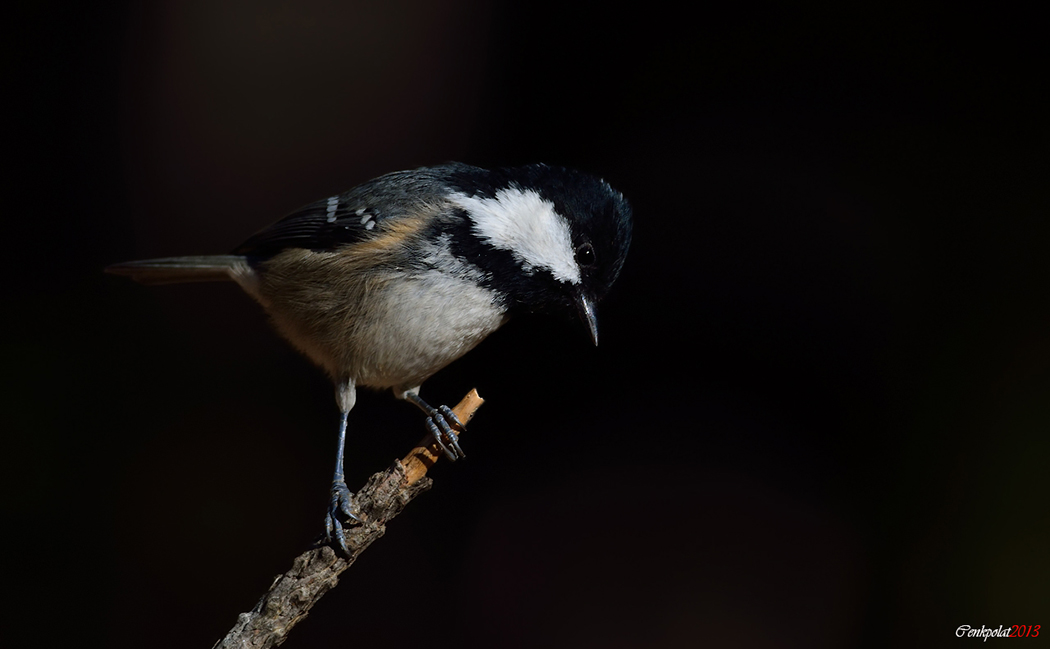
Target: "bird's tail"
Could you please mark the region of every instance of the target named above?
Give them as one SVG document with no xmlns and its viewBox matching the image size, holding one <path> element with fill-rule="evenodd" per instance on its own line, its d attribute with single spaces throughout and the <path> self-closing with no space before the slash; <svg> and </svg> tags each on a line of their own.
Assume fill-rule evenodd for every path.
<svg viewBox="0 0 1050 649">
<path fill-rule="evenodd" d="M 153 285 L 192 282 L 224 281 L 235 281 L 243 285 L 245 279 L 253 277 L 254 274 L 245 257 L 240 255 L 212 255 L 210 256 L 193 256 L 162 258 L 114 264 L 106 268 L 104 272 L 131 277 L 134 281 L 147 285 Z"/>
</svg>

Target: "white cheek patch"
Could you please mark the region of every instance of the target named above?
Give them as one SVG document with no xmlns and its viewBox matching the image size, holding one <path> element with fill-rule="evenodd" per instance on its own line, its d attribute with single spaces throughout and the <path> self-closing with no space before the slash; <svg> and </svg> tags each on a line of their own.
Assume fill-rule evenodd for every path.
<svg viewBox="0 0 1050 649">
<path fill-rule="evenodd" d="M 537 268 L 547 269 L 560 281 L 578 284 L 581 280 L 580 270 L 575 259 L 568 222 L 555 211 L 553 204 L 541 198 L 536 191 L 511 187 L 497 192 L 495 198 L 482 198 L 454 192 L 450 197 L 453 203 L 466 210 L 473 220 L 475 233 L 484 241 L 497 248 L 510 251 L 523 265 L 527 273 Z"/>
</svg>

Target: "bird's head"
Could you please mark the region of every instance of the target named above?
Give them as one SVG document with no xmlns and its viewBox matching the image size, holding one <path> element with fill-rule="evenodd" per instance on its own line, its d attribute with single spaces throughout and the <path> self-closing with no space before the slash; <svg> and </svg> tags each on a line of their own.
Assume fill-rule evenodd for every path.
<svg viewBox="0 0 1050 649">
<path fill-rule="evenodd" d="M 632 229 L 631 209 L 624 197 L 604 181 L 581 172 L 539 164 L 489 171 L 463 167 L 462 172 L 453 174 L 451 201 L 468 215 L 473 246 L 469 244 L 468 258 L 488 274 L 490 286 L 506 297 L 512 310 L 539 311 L 574 310 L 585 324 L 595 344 L 599 341 L 595 306 L 606 294 L 619 275 L 630 244 Z"/>
</svg>

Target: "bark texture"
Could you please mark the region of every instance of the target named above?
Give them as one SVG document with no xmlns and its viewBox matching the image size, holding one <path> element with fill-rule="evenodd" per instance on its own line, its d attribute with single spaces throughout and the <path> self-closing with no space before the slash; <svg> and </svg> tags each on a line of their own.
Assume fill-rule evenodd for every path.
<svg viewBox="0 0 1050 649">
<path fill-rule="evenodd" d="M 401 460 L 395 460 L 390 468 L 371 477 L 366 485 L 354 494 L 363 522 L 346 530 L 346 538 L 350 556 L 345 558 L 327 545 L 308 550 L 294 559 L 292 566 L 287 572 L 276 577 L 272 585 L 251 611 L 239 615 L 236 623 L 224 638 L 216 643 L 212 649 L 257 648 L 275 647 L 281 645 L 293 627 L 307 616 L 314 604 L 339 582 L 339 577 L 369 545 L 384 534 L 386 523 L 395 517 L 415 497 L 430 488 L 431 480 L 425 476 L 427 470 L 439 459 L 441 452 L 432 436 L 428 435 Z M 452 410 L 465 425 L 483 401 L 474 389 Z"/>
</svg>

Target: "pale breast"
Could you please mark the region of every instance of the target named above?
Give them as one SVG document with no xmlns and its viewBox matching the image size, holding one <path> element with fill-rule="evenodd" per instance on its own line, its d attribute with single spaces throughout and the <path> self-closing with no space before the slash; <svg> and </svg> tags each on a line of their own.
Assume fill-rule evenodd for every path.
<svg viewBox="0 0 1050 649">
<path fill-rule="evenodd" d="M 338 381 L 350 378 L 363 387 L 407 389 L 416 387 L 439 370 L 469 351 L 506 321 L 507 315 L 499 294 L 482 286 L 482 271 L 451 256 L 443 239 L 421 252 L 413 269 L 398 266 L 390 258 L 363 264 L 360 251 L 355 251 L 356 268 L 338 253 L 319 253 L 303 250 L 289 250 L 268 261 L 261 285 L 261 300 L 277 328 L 289 341 Z"/>
<path fill-rule="evenodd" d="M 369 314 L 355 330 L 355 341 L 342 360 L 352 376 L 361 385 L 379 388 L 407 389 L 417 386 L 439 370 L 469 351 L 506 321 L 506 314 L 493 291 L 480 287 L 476 282 L 435 270 L 431 270 L 384 284 L 386 290 L 370 299 Z"/>
</svg>

